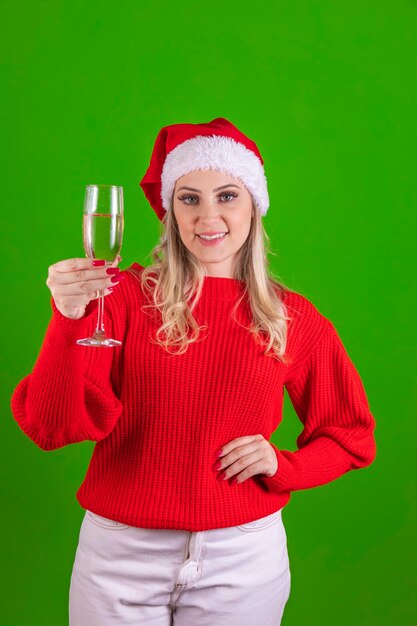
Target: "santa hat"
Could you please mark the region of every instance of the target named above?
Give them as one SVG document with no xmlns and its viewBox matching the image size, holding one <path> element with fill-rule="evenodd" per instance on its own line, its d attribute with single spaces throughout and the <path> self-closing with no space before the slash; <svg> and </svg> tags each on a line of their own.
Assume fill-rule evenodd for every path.
<svg viewBox="0 0 417 626">
<path fill-rule="evenodd" d="M 252 195 L 262 216 L 266 215 L 269 205 L 269 199 L 262 157 L 255 143 L 225 118 L 219 117 L 208 123 L 194 124 L 175 124 L 163 127 L 159 132 L 155 142 L 149 166 L 144 176 L 139 184 L 158 218 L 162 220 L 169 207 L 176 181 L 185 174 L 198 169 L 206 170 L 211 169 L 224 172 L 241 181 Z"/>
</svg>

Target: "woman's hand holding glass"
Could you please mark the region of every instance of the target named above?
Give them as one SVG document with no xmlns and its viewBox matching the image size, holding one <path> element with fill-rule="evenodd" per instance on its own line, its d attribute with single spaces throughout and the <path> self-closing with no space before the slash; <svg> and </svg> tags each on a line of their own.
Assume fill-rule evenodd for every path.
<svg viewBox="0 0 417 626">
<path fill-rule="evenodd" d="M 99 290 L 105 296 L 110 295 L 124 277 L 117 266 L 122 259 L 119 255 L 110 265 L 104 265 L 104 261 L 94 260 L 90 258 L 74 258 L 60 261 L 48 267 L 48 276 L 46 283 L 51 293 L 57 308 L 63 316 L 75 320 L 84 317 L 86 307 L 90 301 L 97 299 Z M 95 264 L 102 264 L 101 268 Z M 109 268 L 114 271 L 108 273 Z"/>
</svg>

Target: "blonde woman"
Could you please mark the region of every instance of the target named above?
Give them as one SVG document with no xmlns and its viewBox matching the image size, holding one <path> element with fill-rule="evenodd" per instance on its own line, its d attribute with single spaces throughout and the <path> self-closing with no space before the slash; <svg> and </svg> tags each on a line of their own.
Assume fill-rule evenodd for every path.
<svg viewBox="0 0 417 626">
<path fill-rule="evenodd" d="M 367 466 L 375 459 L 374 421 L 360 377 L 344 347 L 334 326 L 305 296 L 286 287 L 268 272 L 262 218 L 270 207 L 263 161 L 256 144 L 224 117 L 205 124 L 174 124 L 160 129 L 141 187 L 164 228 L 160 242 L 152 252 L 153 264 L 146 268 L 135 262 L 123 273 L 114 265 L 110 274 L 97 262 L 82 258 L 61 261 L 49 267 L 47 285 L 51 292 L 52 316 L 34 369 L 15 387 L 11 409 L 20 428 L 44 451 L 87 440 L 97 441 L 88 470 L 76 496 L 84 512 L 71 579 L 69 602 L 70 626 L 120 626 L 129 625 L 279 626 L 290 591 L 290 568 L 282 512 L 293 492 L 329 483 L 350 470 Z M 282 419 L 284 386 L 303 425 L 295 451 L 282 450 L 268 440 Z M 91 335 L 95 324 L 96 290 L 106 289 L 105 325 L 110 335 L 123 341 L 122 348 L 97 349 L 75 345 L 76 338 Z"/>
</svg>

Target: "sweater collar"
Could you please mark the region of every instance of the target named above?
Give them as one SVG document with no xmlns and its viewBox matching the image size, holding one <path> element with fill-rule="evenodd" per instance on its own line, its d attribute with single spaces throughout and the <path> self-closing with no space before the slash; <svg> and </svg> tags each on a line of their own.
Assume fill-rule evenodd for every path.
<svg viewBox="0 0 417 626">
<path fill-rule="evenodd" d="M 233 278 L 215 277 L 206 275 L 203 280 L 202 297 L 215 301 L 222 300 L 229 300 L 227 301 L 235 300 L 241 296 L 245 290 L 246 285 L 245 281 Z"/>
<path fill-rule="evenodd" d="M 246 286 L 246 281 L 233 278 L 220 277 L 216 277 L 205 275 L 203 279 L 203 284 L 201 297 L 210 301 L 233 301 L 240 297 L 244 293 Z M 132 268 L 140 271 L 144 267 L 137 263 L 133 263 Z"/>
</svg>

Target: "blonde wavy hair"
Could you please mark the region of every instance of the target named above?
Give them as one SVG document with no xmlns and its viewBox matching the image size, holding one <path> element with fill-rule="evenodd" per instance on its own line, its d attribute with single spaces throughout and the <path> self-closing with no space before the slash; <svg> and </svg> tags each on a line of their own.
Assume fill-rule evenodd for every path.
<svg viewBox="0 0 417 626">
<path fill-rule="evenodd" d="M 160 311 L 163 323 L 156 332 L 156 340 L 150 340 L 172 354 L 183 354 L 187 349 L 188 345 L 198 340 L 200 331 L 206 327 L 198 325 L 192 313 L 200 297 L 206 272 L 204 264 L 186 248 L 180 236 L 178 224 L 173 209 L 173 196 L 169 208 L 162 221 L 162 231 L 159 244 L 149 253 L 154 263 L 142 270 L 139 275 L 142 290 L 152 304 L 142 306 L 142 310 L 149 308 Z M 292 321 L 280 296 L 287 288 L 282 282 L 268 272 L 267 254 L 269 250 L 269 238 L 263 226 L 262 217 L 251 195 L 254 212 L 249 235 L 237 255 L 234 278 L 245 281 L 244 293 L 233 308 L 233 319 L 238 323 L 234 315 L 243 297 L 247 294 L 252 316 L 252 324 L 247 330 L 266 347 L 265 356 L 272 356 L 285 363 L 289 363 L 289 359 L 285 354 L 287 339 L 287 321 Z M 269 338 L 267 342 L 262 341 L 261 332 Z M 178 348 L 174 353 L 170 348 Z"/>
</svg>

